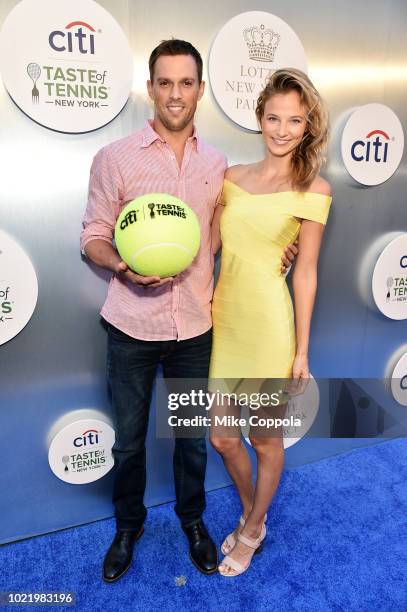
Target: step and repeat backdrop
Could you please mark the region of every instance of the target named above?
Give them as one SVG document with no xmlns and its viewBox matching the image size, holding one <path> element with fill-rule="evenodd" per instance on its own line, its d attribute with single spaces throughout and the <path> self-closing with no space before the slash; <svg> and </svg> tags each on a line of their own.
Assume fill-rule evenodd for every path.
<svg viewBox="0 0 407 612">
<path fill-rule="evenodd" d="M 310 461 L 366 442 L 401 433 L 395 426 L 407 411 L 407 177 L 404 137 L 407 121 L 407 43 L 404 35 L 407 7 L 402 0 L 385 5 L 378 0 L 355 3 L 345 0 L 337 7 L 322 1 L 314 1 L 311 12 L 302 2 L 259 1 L 255 12 L 246 0 L 237 11 L 232 0 L 219 4 L 210 0 L 204 15 L 198 2 L 169 9 L 165 2 L 69 0 L 9 0 L 0 6 L 0 112 L 1 116 L 0 249 L 0 434 L 4 468 L 0 477 L 2 521 L 0 543 L 111 516 L 113 422 L 105 378 L 106 336 L 98 315 L 106 294 L 109 274 L 83 260 L 78 246 L 92 156 L 104 145 L 142 127 L 153 111 L 146 92 L 149 53 L 163 39 L 173 37 L 191 41 L 203 54 L 206 92 L 196 115 L 200 134 L 227 155 L 230 164 L 251 162 L 261 158 L 263 150 L 254 111 L 259 92 L 274 69 L 291 65 L 308 73 L 328 104 L 331 120 L 331 144 L 324 174 L 333 187 L 333 206 L 324 239 L 319 268 L 319 287 L 311 340 L 310 365 L 315 380 L 304 397 L 291 402 L 290 416 L 307 415 L 303 429 L 287 424 L 287 466 Z M 172 440 L 156 436 L 154 409 L 148 437 L 148 506 L 174 498 L 171 468 Z M 217 456 L 209 451 L 207 489 L 226 485 L 225 473 Z M 319 416 L 330 433 L 345 439 L 302 438 Z M 331 412 L 339 404 L 346 407 L 342 421 Z"/>
</svg>

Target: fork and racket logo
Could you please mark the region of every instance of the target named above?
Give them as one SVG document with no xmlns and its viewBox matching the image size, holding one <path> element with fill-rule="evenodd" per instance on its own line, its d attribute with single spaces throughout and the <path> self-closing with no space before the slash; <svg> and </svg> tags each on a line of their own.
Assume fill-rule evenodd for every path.
<svg viewBox="0 0 407 612">
<path fill-rule="evenodd" d="M 36 85 L 39 78 L 41 74 L 41 70 L 40 66 L 36 63 L 30 63 L 27 67 L 27 72 L 33 83 L 32 94 L 32 102 L 37 105 L 39 101 L 39 93 L 38 89 Z"/>
</svg>

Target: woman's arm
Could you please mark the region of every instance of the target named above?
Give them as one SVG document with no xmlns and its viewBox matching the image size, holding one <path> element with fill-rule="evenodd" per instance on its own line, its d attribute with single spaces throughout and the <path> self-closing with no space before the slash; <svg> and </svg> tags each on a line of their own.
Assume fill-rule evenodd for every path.
<svg viewBox="0 0 407 612">
<path fill-rule="evenodd" d="M 299 251 L 293 275 L 293 284 L 295 308 L 296 332 L 297 345 L 296 356 L 293 365 L 293 378 L 309 378 L 308 359 L 308 347 L 311 321 L 317 286 L 317 262 L 324 228 L 323 224 L 303 219 L 300 231 L 299 240 Z"/>
<path fill-rule="evenodd" d="M 220 218 L 224 208 L 224 206 L 220 204 L 217 204 L 214 213 L 211 226 L 211 242 L 212 254 L 215 256 L 221 245 L 220 228 Z"/>
<path fill-rule="evenodd" d="M 320 247 L 324 230 L 324 224 L 304 219 L 301 225 L 298 243 L 299 252 L 293 275 L 293 284 L 295 308 L 296 334 L 297 345 L 296 354 L 293 365 L 293 379 L 309 378 L 308 355 L 310 328 L 317 287 L 317 266 Z M 329 183 L 318 175 L 309 187 L 309 191 L 323 195 L 331 196 L 331 188 Z"/>
</svg>

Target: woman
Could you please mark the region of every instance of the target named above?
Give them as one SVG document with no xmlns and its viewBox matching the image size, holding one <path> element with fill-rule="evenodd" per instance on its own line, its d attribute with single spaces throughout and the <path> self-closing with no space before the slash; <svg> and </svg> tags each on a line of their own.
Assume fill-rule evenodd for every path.
<svg viewBox="0 0 407 612">
<path fill-rule="evenodd" d="M 257 163 L 230 167 L 226 173 L 221 202 L 216 211 L 213 226 L 213 243 L 215 253 L 222 240 L 221 270 L 213 301 L 213 316 L 214 330 L 210 377 L 232 379 L 284 378 L 305 379 L 309 377 L 307 354 L 311 319 L 317 284 L 317 262 L 323 232 L 331 201 L 330 185 L 318 175 L 322 162 L 328 134 L 328 118 L 319 94 L 305 74 L 295 68 L 275 71 L 258 99 L 256 113 L 265 144 L 265 158 Z M 254 552 L 259 551 L 266 534 L 265 520 L 267 510 L 278 484 L 284 461 L 283 435 L 265 435 L 251 428 L 249 438 L 257 457 L 257 477 L 255 487 L 252 482 L 251 461 L 239 434 L 231 428 L 228 435 L 219 434 L 215 427 L 211 432 L 211 443 L 221 455 L 225 465 L 238 490 L 242 505 L 242 515 L 234 532 L 227 537 L 222 546 L 222 551 L 226 556 L 218 569 L 223 576 L 235 576 L 248 569 Z M 290 295 L 280 268 L 280 257 L 285 247 L 299 237 L 299 251 L 293 275 L 293 287 L 295 306 L 295 321 Z M 218 406 L 215 411 L 220 415 L 223 409 Z M 222 216 L 219 237 L 219 218 L 222 212 Z M 279 406 L 280 415 L 286 406 Z"/>
</svg>

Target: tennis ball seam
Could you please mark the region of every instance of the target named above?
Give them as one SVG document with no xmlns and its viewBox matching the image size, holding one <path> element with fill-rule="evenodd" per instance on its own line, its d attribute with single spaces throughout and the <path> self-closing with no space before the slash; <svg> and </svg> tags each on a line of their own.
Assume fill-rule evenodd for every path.
<svg viewBox="0 0 407 612">
<path fill-rule="evenodd" d="M 179 243 L 171 242 L 161 242 L 157 244 L 148 245 L 141 248 L 133 254 L 131 258 L 132 260 L 132 264 L 136 269 L 137 262 L 137 258 L 146 251 L 149 250 L 164 247 L 172 246 L 184 251 L 193 259 L 193 252 L 186 246 Z"/>
</svg>

